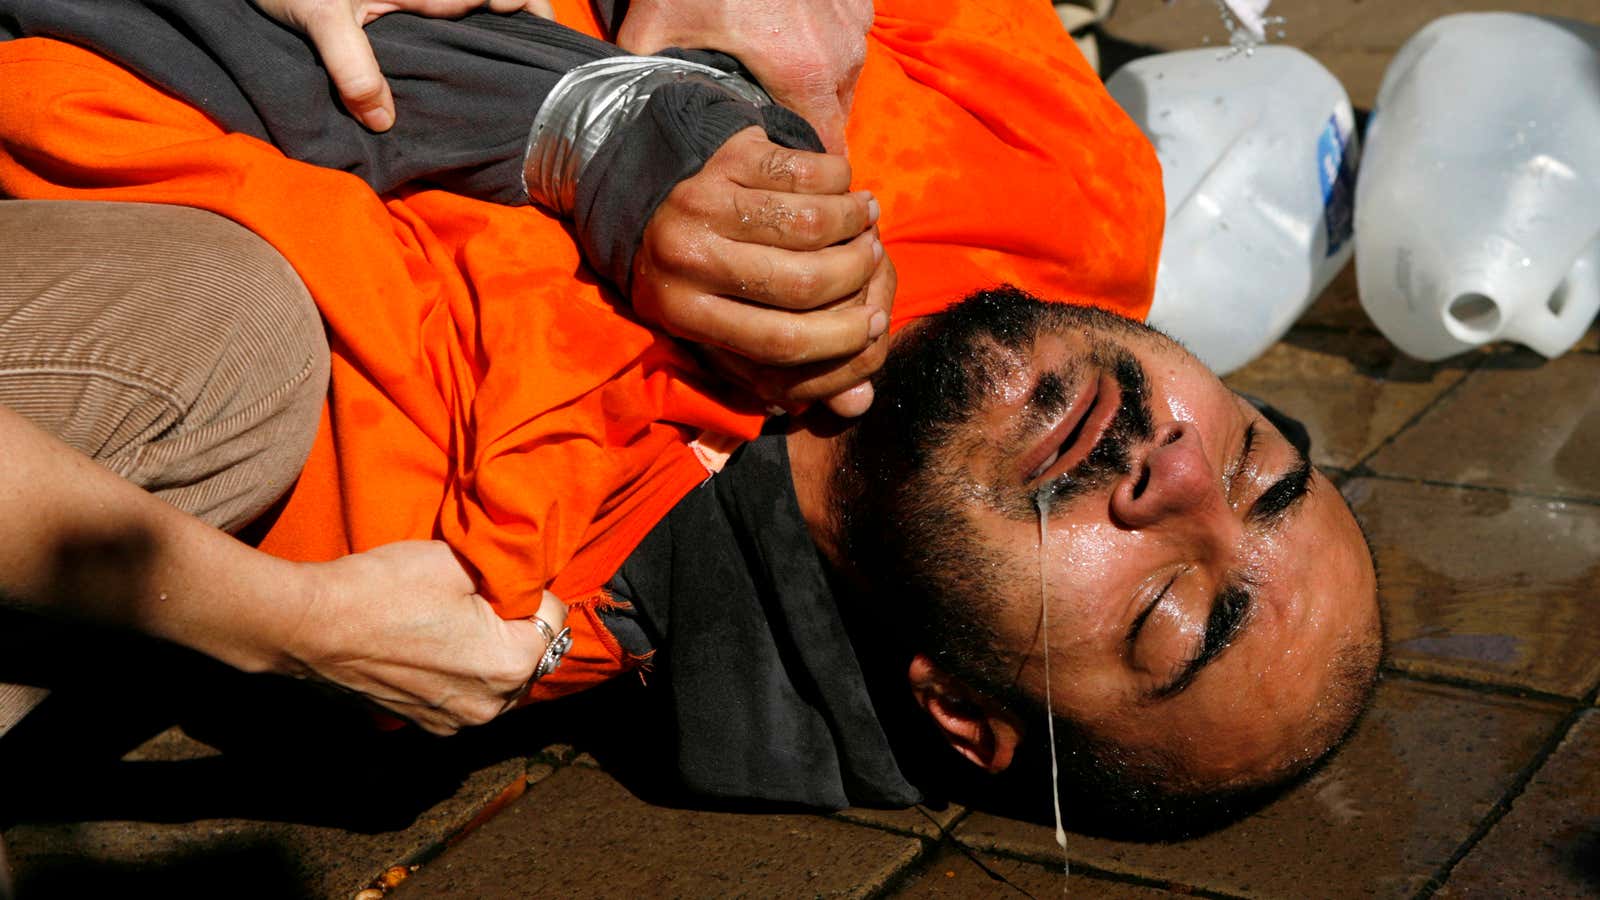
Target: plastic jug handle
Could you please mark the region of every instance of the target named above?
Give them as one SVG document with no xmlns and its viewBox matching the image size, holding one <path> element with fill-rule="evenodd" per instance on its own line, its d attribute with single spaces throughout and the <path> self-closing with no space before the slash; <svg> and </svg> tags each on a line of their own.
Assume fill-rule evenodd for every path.
<svg viewBox="0 0 1600 900">
<path fill-rule="evenodd" d="M 1548 358 L 1558 356 L 1575 344 L 1600 309 L 1600 235 L 1576 259 L 1567 276 L 1557 287 L 1546 303 L 1533 308 L 1510 324 L 1503 337 L 1525 344 Z"/>
</svg>

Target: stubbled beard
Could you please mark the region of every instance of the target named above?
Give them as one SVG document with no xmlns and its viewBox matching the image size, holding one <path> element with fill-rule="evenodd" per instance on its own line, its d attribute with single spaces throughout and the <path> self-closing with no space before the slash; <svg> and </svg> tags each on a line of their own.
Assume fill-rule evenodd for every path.
<svg viewBox="0 0 1600 900">
<path fill-rule="evenodd" d="M 1147 332 L 1141 324 L 1098 310 L 1045 302 L 1012 287 L 978 293 L 900 336 L 875 382 L 876 401 L 843 441 L 840 466 L 833 480 L 834 526 L 849 573 L 892 621 L 892 634 L 933 655 L 942 666 L 977 685 L 999 687 L 1010 667 L 990 624 L 1003 601 L 1007 554 L 976 539 L 967 514 L 975 491 L 994 510 L 1009 517 L 1033 516 L 1034 494 L 1019 484 L 1000 489 L 950 476 L 963 468 L 949 461 L 1006 374 L 1045 334 L 1079 332 L 1090 338 L 1089 364 L 1114 376 L 1121 390 L 1120 408 L 1096 447 L 1059 482 L 1055 504 L 1085 493 L 1130 470 L 1133 446 L 1153 433 L 1146 378 L 1136 360 L 1113 339 Z"/>
<path fill-rule="evenodd" d="M 1134 445 L 1151 439 L 1155 431 L 1149 403 L 1148 379 L 1142 367 L 1125 348 L 1103 340 L 1091 349 L 1090 358 L 1094 372 L 1109 372 L 1118 385 L 1120 396 L 1117 411 L 1090 452 L 1069 470 L 1047 481 L 1034 491 L 1021 490 L 1014 484 L 991 484 L 986 491 L 989 505 L 996 511 L 1012 519 L 1031 519 L 1037 515 L 1037 505 L 1042 502 L 1048 508 L 1057 509 L 1104 488 L 1115 479 L 1132 472 Z"/>
</svg>

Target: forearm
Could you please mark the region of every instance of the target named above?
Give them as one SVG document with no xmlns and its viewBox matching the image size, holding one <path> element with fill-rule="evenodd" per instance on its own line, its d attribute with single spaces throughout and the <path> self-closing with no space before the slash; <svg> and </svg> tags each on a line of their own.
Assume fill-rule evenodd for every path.
<svg viewBox="0 0 1600 900">
<path fill-rule="evenodd" d="M 400 542 L 326 563 L 302 564 L 271 558 L 114 475 L 12 411 L 0 405 L 0 544 L 0 601 L 75 620 L 133 630 L 198 650 L 246 672 L 269 672 L 322 681 L 350 691 L 442 735 L 495 718 L 525 694 L 547 647 L 541 628 L 528 621 L 500 621 L 447 548 L 435 542 Z M 565 606 L 547 591 L 538 614 L 555 633 L 565 622 Z"/>
<path fill-rule="evenodd" d="M 307 608 L 304 571 L 298 565 L 263 554 L 116 476 L 9 409 L 0 406 L 0 510 L 0 595 L 6 602 L 81 621 L 126 628 L 179 643 L 247 671 L 289 671 L 281 651 Z"/>
</svg>

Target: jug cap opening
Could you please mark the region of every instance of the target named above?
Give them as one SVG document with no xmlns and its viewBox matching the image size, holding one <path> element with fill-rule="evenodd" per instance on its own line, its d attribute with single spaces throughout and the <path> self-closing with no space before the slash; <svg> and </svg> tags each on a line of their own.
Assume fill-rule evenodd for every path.
<svg viewBox="0 0 1600 900">
<path fill-rule="evenodd" d="M 1492 298 L 1482 293 L 1469 292 L 1460 294 L 1451 301 L 1445 312 L 1445 324 L 1450 333 L 1460 340 L 1474 344 L 1481 344 L 1496 339 L 1503 321 L 1500 305 Z"/>
</svg>

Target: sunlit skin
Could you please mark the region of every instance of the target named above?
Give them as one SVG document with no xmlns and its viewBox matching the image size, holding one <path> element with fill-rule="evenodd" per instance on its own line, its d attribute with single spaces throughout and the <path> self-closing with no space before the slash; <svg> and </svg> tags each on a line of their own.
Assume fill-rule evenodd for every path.
<svg viewBox="0 0 1600 900">
<path fill-rule="evenodd" d="M 1156 336 L 1115 334 L 1109 337 L 1143 367 L 1154 434 L 1133 444 L 1129 473 L 1112 475 L 1052 507 L 1044 567 L 1048 586 L 1053 709 L 1128 747 L 1146 747 L 1172 756 L 1191 777 L 1222 783 L 1265 775 L 1323 750 L 1317 711 L 1335 671 L 1330 664 L 1341 647 L 1378 639 L 1375 576 L 1359 529 L 1335 487 L 1318 472 L 1306 477 L 1301 455 L 1265 418 L 1181 348 Z M 1040 488 L 1074 467 L 1094 445 L 1122 397 L 1115 378 L 1090 361 L 1088 336 L 1073 332 L 1044 335 L 1027 355 L 1017 353 L 966 432 L 949 444 L 937 466 L 966 499 L 969 526 L 987 547 L 999 548 L 1007 591 L 996 628 L 1001 644 L 1016 656 L 1018 681 L 1032 697 L 1044 698 L 1043 642 L 1039 634 L 1039 531 L 1032 500 Z M 824 500 L 813 467 L 832 464 L 826 437 L 791 436 L 791 453 L 803 509 Z M 1196 666 L 1219 595 L 1245 609 L 1236 631 L 1214 635 L 1210 657 Z M 1057 373 L 1065 399 L 1040 416 L 1040 375 Z"/>
<path fill-rule="evenodd" d="M 1300 466 L 1299 454 L 1262 415 L 1188 354 L 1163 341 L 1138 338 L 1122 342 L 1146 370 L 1155 435 L 1133 449 L 1132 472 L 1052 509 L 1044 570 L 1051 598 L 1053 707 L 1129 745 L 1156 746 L 1176 755 L 1191 774 L 1223 780 L 1263 772 L 1303 752 L 1313 711 L 1325 692 L 1335 651 L 1350 641 L 1370 638 L 1376 630 L 1375 579 L 1361 533 L 1334 485 L 1314 471 L 1305 495 L 1268 521 L 1251 514 L 1265 492 Z M 1081 402 L 1031 430 L 1030 440 L 995 440 L 1013 435 L 1039 375 L 1085 355 L 1081 337 L 1045 337 L 1017 367 L 976 424 L 983 435 L 953 470 L 970 484 L 1000 486 L 1022 499 L 1071 466 L 1092 442 L 1090 433 L 1036 478 L 1037 461 L 1060 447 L 1062 421 L 1082 416 Z M 1009 546 L 1019 588 L 998 625 L 1003 645 L 1028 649 L 1019 677 L 1032 696 L 1043 695 L 1042 641 L 1038 641 L 1037 522 L 1006 518 L 976 501 L 967 511 L 973 527 L 989 546 Z M 1232 640 L 1189 680 L 1177 681 L 1186 664 L 1199 654 L 1214 601 L 1225 586 L 1249 584 L 1250 603 Z M 1074 385 L 1092 395 L 1091 423 L 1119 394 L 1114 381 L 1091 369 Z"/>
</svg>

